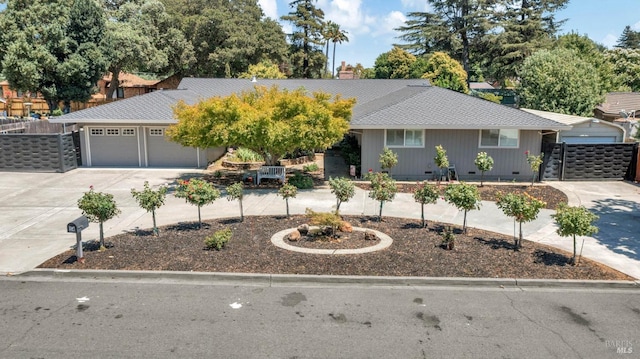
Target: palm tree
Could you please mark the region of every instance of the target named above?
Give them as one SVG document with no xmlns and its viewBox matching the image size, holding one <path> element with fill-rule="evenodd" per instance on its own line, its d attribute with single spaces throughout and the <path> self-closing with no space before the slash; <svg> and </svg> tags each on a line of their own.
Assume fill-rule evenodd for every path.
<svg viewBox="0 0 640 359">
<path fill-rule="evenodd" d="M 329 20 L 324 25 L 323 33 L 323 37 L 325 41 L 325 54 L 326 60 L 324 73 L 325 77 L 328 72 L 329 58 L 329 45 L 330 41 L 334 38 L 334 32 L 336 27 L 340 28 L 339 27 L 339 25 Z"/>
<path fill-rule="evenodd" d="M 349 40 L 347 36 L 347 31 L 340 29 L 340 25 L 331 22 L 326 25 L 331 29 L 327 32 L 331 34 L 331 40 L 333 43 L 332 78 L 336 77 L 335 76 L 335 57 L 336 43 L 341 43 L 344 41 L 348 42 Z"/>
</svg>

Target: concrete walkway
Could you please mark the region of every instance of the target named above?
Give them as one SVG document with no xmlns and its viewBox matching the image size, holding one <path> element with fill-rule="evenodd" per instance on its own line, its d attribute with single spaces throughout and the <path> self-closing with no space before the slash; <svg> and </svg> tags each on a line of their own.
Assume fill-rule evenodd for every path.
<svg viewBox="0 0 640 359">
<path fill-rule="evenodd" d="M 139 228 L 149 228 L 152 224 L 151 216 L 139 207 L 131 196 L 131 188 L 142 189 L 145 179 L 153 186 L 175 184 L 175 178 L 199 175 L 203 171 L 195 170 L 117 169 L 79 169 L 66 173 L 22 173 L 0 172 L 0 273 L 15 273 L 31 270 L 47 259 L 75 245 L 75 235 L 66 232 L 66 224 L 81 214 L 76 202 L 92 184 L 96 191 L 112 193 L 122 212 L 119 216 L 105 223 L 105 235 L 109 236 Z M 583 255 L 617 269 L 636 278 L 640 278 L 640 242 L 638 238 L 640 231 L 639 211 L 640 205 L 640 191 L 633 185 L 621 182 L 583 183 L 559 182 L 550 184 L 569 192 L 570 204 L 584 204 L 600 215 L 600 233 L 593 238 L 586 238 Z M 482 210 L 468 213 L 468 226 L 514 235 L 514 222 L 508 218 L 491 202 L 482 202 Z M 572 240 L 556 236 L 551 214 L 555 211 L 542 210 L 538 219 L 523 226 L 525 238 L 569 250 L 572 248 Z M 272 190 L 256 190 L 248 193 L 243 202 L 245 215 L 285 215 L 285 201 Z M 329 211 L 335 206 L 335 198 L 328 188 L 300 191 L 296 198 L 290 200 L 290 213 L 303 213 L 307 207 L 318 211 Z M 157 213 L 158 225 L 197 220 L 197 208 L 169 194 L 165 204 Z M 420 219 L 420 205 L 414 201 L 411 194 L 398 194 L 394 201 L 384 205 L 383 216 Z M 355 198 L 341 206 L 342 214 L 376 216 L 379 208 L 378 203 L 369 198 L 366 192 L 357 188 Z M 462 225 L 463 214 L 440 199 L 437 204 L 426 206 L 427 219 Z M 239 203 L 221 198 L 212 205 L 201 208 L 203 219 L 239 216 Z M 92 223 L 83 233 L 83 241 L 98 239 L 98 225 Z"/>
</svg>

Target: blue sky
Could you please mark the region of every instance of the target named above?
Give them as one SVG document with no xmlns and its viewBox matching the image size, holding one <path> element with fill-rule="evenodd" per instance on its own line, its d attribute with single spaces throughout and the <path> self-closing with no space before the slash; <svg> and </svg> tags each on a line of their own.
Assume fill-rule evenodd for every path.
<svg viewBox="0 0 640 359">
<path fill-rule="evenodd" d="M 325 20 L 331 20 L 337 23 L 348 32 L 349 42 L 338 46 L 336 50 L 336 66 L 343 60 L 352 65 L 359 63 L 366 67 L 372 67 L 377 56 L 390 50 L 398 35 L 393 29 L 402 25 L 406 19 L 406 13 L 414 11 L 424 11 L 428 9 L 426 0 L 317 0 L 317 6 L 325 11 Z M 610 47 L 615 44 L 625 26 L 630 25 L 635 30 L 640 31 L 640 0 L 570 0 L 568 6 L 557 14 L 556 19 L 567 19 L 560 33 L 576 32 L 582 35 L 587 35 L 595 41 Z M 290 11 L 289 0 L 258 0 L 267 16 L 277 19 Z M 291 32 L 290 23 L 282 23 L 285 32 Z"/>
</svg>

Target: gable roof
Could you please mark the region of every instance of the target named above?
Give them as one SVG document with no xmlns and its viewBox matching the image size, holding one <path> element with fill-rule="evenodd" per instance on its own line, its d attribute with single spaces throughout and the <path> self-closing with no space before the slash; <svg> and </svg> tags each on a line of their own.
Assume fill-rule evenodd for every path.
<svg viewBox="0 0 640 359">
<path fill-rule="evenodd" d="M 622 110 L 629 112 L 637 110 L 640 110 L 640 92 L 613 92 L 607 94 L 604 103 L 597 106 L 596 109 L 604 113 L 618 116 Z"/>
<path fill-rule="evenodd" d="M 624 136 L 625 129 L 617 124 L 592 117 L 586 117 L 571 115 L 557 113 L 523 108 L 522 110 L 536 115 L 542 117 L 571 126 L 575 125 L 589 122 L 598 123 L 602 125 L 613 127 L 621 131 Z"/>
<path fill-rule="evenodd" d="M 217 96 L 225 96 L 243 91 L 251 90 L 257 85 L 270 87 L 276 84 L 279 88 L 292 90 L 303 88 L 310 92 L 323 91 L 332 94 L 339 94 L 344 98 L 356 98 L 357 102 L 354 107 L 350 128 L 358 129 L 411 128 L 442 129 L 488 129 L 505 128 L 557 130 L 570 128 L 568 126 L 516 109 L 446 89 L 431 86 L 424 80 L 382 80 L 378 79 L 352 80 L 313 80 L 297 79 L 275 80 L 259 80 L 255 83 L 244 79 L 184 78 L 176 90 L 168 90 L 158 91 L 67 114 L 50 120 L 55 123 L 143 123 L 166 124 L 175 123 L 172 107 L 180 100 L 192 105 L 202 99 Z"/>
</svg>

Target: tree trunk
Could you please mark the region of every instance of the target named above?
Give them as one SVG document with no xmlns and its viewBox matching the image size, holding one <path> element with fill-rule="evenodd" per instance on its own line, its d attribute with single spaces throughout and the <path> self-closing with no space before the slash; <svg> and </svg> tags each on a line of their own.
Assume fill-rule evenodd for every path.
<svg viewBox="0 0 640 359">
<path fill-rule="evenodd" d="M 103 221 L 99 222 L 99 231 L 100 245 L 100 249 L 104 248 L 105 247 L 104 240 Z M 574 252 L 575 254 L 575 251 Z"/>
<path fill-rule="evenodd" d="M 159 229 L 157 228 L 156 221 L 155 210 L 152 210 L 153 228 L 153 232 L 155 236 L 159 236 Z"/>
<path fill-rule="evenodd" d="M 469 41 L 467 32 L 466 27 L 467 21 L 466 17 L 468 16 L 469 12 L 469 4 L 468 0 L 463 3 L 461 12 L 463 28 L 460 29 L 460 31 L 462 42 L 462 63 L 463 67 L 467 74 L 467 78 L 466 80 L 468 86 L 470 82 L 469 75 Z"/>
<path fill-rule="evenodd" d="M 481 183 L 480 187 L 483 187 L 484 171 L 481 171 Z"/>
<path fill-rule="evenodd" d="M 46 101 L 49 108 L 49 111 L 50 113 L 57 109 L 58 109 L 58 103 L 57 99 L 46 98 Z M 9 107 L 10 109 L 10 106 Z"/>
<path fill-rule="evenodd" d="M 243 208 L 242 199 L 240 199 L 239 202 L 240 207 L 241 221 L 242 222 L 244 221 Z"/>
<path fill-rule="evenodd" d="M 326 46 L 325 56 L 326 58 L 324 74 L 325 72 L 325 77 L 328 72 L 328 68 L 329 60 L 328 56 L 329 50 L 329 40 L 326 41 Z"/>
<path fill-rule="evenodd" d="M 287 218 L 290 218 L 289 207 L 288 202 L 288 198 L 285 199 L 286 207 L 286 214 Z"/>
<path fill-rule="evenodd" d="M 113 99 L 114 92 L 116 92 L 119 87 L 119 78 L 120 68 L 119 68 L 114 67 L 109 69 L 112 75 L 110 85 L 107 91 L 106 98 L 109 99 Z"/>
<path fill-rule="evenodd" d="M 522 248 L 522 238 L 523 240 L 522 231 L 522 222 L 519 222 L 519 237 L 516 248 L 518 249 L 518 250 Z"/>
<path fill-rule="evenodd" d="M 379 214 L 379 222 L 383 221 L 382 220 L 382 213 L 383 205 L 384 201 L 380 201 Z"/>
<path fill-rule="evenodd" d="M 201 206 L 198 205 L 197 207 L 198 209 L 198 226 L 200 230 L 202 228 L 201 213 L 200 208 L 201 210 Z"/>
<path fill-rule="evenodd" d="M 463 231 L 466 235 L 467 231 L 466 227 L 467 225 L 467 210 L 464 211 L 463 224 Z"/>
<path fill-rule="evenodd" d="M 424 213 L 424 204 L 422 204 L 421 209 L 421 213 L 422 227 L 424 228 L 426 227 L 426 223 Z"/>
<path fill-rule="evenodd" d="M 574 265 L 576 264 L 576 251 L 577 253 L 576 246 L 576 238 L 574 233 L 573 238 L 573 257 L 571 261 L 571 264 Z"/>
<path fill-rule="evenodd" d="M 336 78 L 335 77 L 335 57 L 336 47 L 336 43 L 334 40 L 333 45 L 332 68 L 332 79 Z M 344 70 L 343 68 L 342 70 Z"/>
<path fill-rule="evenodd" d="M 338 198 L 337 201 L 336 211 L 338 212 L 341 204 L 341 202 Z"/>
</svg>

